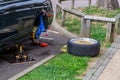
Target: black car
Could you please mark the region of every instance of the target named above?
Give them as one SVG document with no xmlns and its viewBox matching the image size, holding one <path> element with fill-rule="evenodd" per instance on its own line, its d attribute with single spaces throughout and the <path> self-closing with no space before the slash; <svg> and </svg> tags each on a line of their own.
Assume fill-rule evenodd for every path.
<svg viewBox="0 0 120 80">
<path fill-rule="evenodd" d="M 46 14 L 45 19 L 46 19 L 48 20 L 43 20 L 44 24 L 48 27 L 51 23 L 53 18 L 53 13 L 52 4 L 50 0 L 0 0 L 0 52 L 3 49 L 21 42 L 29 38 L 30 38 L 30 36 L 34 23 L 37 19 L 36 19 L 39 14 L 44 13 Z"/>
</svg>

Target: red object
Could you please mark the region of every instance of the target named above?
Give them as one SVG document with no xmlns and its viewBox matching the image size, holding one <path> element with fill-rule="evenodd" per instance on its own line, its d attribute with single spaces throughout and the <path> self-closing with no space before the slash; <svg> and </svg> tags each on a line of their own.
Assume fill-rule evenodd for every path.
<svg viewBox="0 0 120 80">
<path fill-rule="evenodd" d="M 48 45 L 48 43 L 42 42 L 40 44 L 41 47 L 47 47 Z"/>
<path fill-rule="evenodd" d="M 48 34 L 44 35 L 48 37 Z"/>
</svg>

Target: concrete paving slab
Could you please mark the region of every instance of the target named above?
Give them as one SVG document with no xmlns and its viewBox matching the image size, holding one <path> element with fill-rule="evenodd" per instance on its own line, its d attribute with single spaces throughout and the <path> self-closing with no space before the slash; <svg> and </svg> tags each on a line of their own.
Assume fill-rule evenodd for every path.
<svg viewBox="0 0 120 80">
<path fill-rule="evenodd" d="M 113 42 L 111 46 L 103 56 L 102 54 L 102 56 L 96 63 L 89 71 L 86 75 L 84 79 L 85 80 L 120 80 L 120 76 L 119 78 L 120 74 L 119 72 L 120 68 L 120 59 L 119 61 L 120 55 L 120 47 L 119 49 L 120 44 L 118 43 L 119 39 L 117 36 L 114 42 Z M 119 34 L 118 36 L 120 36 Z"/>
<path fill-rule="evenodd" d="M 119 61 L 120 57 L 120 48 L 115 54 L 109 63 L 106 67 L 104 71 L 102 73 L 98 78 L 97 80 L 120 80 L 120 59 Z"/>
</svg>

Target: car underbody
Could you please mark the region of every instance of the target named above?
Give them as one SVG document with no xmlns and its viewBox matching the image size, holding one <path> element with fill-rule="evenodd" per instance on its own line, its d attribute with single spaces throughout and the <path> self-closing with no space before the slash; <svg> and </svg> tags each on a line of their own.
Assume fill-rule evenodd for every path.
<svg viewBox="0 0 120 80">
<path fill-rule="evenodd" d="M 0 0 L 0 51 L 9 47 L 13 45 L 20 44 L 25 40 L 31 39 L 30 38 L 34 23 L 35 22 L 37 17 L 39 14 L 44 12 L 47 16 L 48 18 L 48 22 L 46 23 L 44 20 L 44 24 L 48 24 L 47 26 L 50 26 L 51 23 L 53 18 L 53 12 L 52 5 L 50 0 Z"/>
</svg>

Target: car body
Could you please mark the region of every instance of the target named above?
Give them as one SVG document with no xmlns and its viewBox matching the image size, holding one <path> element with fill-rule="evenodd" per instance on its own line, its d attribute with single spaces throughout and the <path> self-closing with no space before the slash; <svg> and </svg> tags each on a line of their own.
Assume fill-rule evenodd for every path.
<svg viewBox="0 0 120 80">
<path fill-rule="evenodd" d="M 46 14 L 48 18 L 48 22 L 44 24 L 49 24 L 47 25 L 48 27 L 51 23 L 53 18 L 53 13 L 52 4 L 50 0 L 0 0 L 0 52 L 3 48 L 4 49 L 8 47 L 19 43 L 29 38 L 30 38 L 30 36 L 33 26 L 34 21 L 36 20 L 36 16 L 41 13 L 44 12 L 46 13 L 44 14 Z"/>
</svg>

